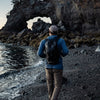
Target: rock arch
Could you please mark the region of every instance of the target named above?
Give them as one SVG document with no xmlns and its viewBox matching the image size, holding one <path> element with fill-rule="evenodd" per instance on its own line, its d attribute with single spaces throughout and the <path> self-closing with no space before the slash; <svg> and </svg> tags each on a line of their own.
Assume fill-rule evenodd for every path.
<svg viewBox="0 0 100 100">
<path fill-rule="evenodd" d="M 84 26 L 87 27 L 83 30 L 85 33 L 85 31 L 87 32 L 91 30 L 91 31 L 98 30 L 100 27 L 100 7 L 95 7 L 93 6 L 97 3 L 93 1 L 95 0 L 91 0 L 89 3 L 88 0 L 84 0 L 84 3 L 82 3 L 82 0 L 15 0 L 14 6 L 12 10 L 10 11 L 10 15 L 7 16 L 7 22 L 3 28 L 3 30 L 11 31 L 15 31 L 18 32 L 24 29 L 25 28 L 27 28 L 27 21 L 34 18 L 35 17 L 39 16 L 41 17 L 45 16 L 46 17 L 50 17 L 52 21 L 52 24 L 58 24 L 61 20 L 66 29 L 73 31 L 77 31 L 81 32 L 82 30 L 83 25 Z M 85 20 L 86 19 L 88 20 Z"/>
<path fill-rule="evenodd" d="M 47 0 L 42 0 L 44 1 L 38 0 L 21 0 L 23 1 L 19 0 L 21 1 L 15 4 L 13 9 L 12 10 L 11 12 L 10 10 L 10 14 L 11 15 L 7 16 L 7 22 L 4 27 L 3 30 L 11 31 L 15 31 L 18 32 L 24 29 L 25 28 L 27 28 L 27 21 L 34 18 L 38 16 L 42 17 L 46 16 L 44 17 L 50 17 L 52 21 L 52 22 L 56 24 L 57 22 L 57 18 L 55 14 L 55 8 L 53 4 Z"/>
</svg>

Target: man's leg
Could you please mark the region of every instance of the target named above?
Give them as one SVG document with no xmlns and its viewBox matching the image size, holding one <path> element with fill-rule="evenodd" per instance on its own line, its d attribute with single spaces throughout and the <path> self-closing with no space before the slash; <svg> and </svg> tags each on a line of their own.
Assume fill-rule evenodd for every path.
<svg viewBox="0 0 100 100">
<path fill-rule="evenodd" d="M 46 73 L 47 85 L 48 89 L 49 99 L 51 100 L 52 95 L 54 87 L 53 80 L 53 73 L 52 69 L 45 69 Z"/>
<path fill-rule="evenodd" d="M 62 75 L 63 71 L 62 70 L 54 69 L 53 68 L 54 76 L 54 88 L 53 93 L 51 99 L 52 100 L 57 100 L 59 93 L 61 89 L 62 83 Z"/>
</svg>

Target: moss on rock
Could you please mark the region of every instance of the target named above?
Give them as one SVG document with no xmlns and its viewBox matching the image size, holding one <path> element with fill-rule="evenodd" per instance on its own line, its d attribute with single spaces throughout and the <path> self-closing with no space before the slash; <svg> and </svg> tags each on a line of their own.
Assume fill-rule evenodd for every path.
<svg viewBox="0 0 100 100">
<path fill-rule="evenodd" d="M 39 45 L 41 40 L 42 40 L 48 37 L 48 33 L 40 34 L 36 34 L 28 32 L 27 34 L 23 35 L 21 36 L 23 37 L 18 37 L 17 34 L 14 34 L 10 32 L 4 31 L 0 31 L 0 42 L 5 43 L 12 43 L 16 45 L 32 46 L 36 48 L 38 48 Z M 88 34 L 88 33 L 83 36 L 79 36 L 77 33 L 77 35 L 73 33 L 67 33 L 69 34 L 65 33 L 60 33 L 60 34 L 59 36 L 63 38 L 66 42 L 67 46 L 73 48 L 71 47 L 75 48 L 85 44 L 86 45 L 91 46 L 96 44 L 100 44 L 100 33 Z"/>
</svg>

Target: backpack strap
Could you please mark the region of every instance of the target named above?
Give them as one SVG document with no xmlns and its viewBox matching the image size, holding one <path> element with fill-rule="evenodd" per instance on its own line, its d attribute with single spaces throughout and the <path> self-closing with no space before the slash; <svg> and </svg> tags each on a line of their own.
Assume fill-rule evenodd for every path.
<svg viewBox="0 0 100 100">
<path fill-rule="evenodd" d="M 59 37 L 55 37 L 56 43 L 58 43 Z"/>
</svg>

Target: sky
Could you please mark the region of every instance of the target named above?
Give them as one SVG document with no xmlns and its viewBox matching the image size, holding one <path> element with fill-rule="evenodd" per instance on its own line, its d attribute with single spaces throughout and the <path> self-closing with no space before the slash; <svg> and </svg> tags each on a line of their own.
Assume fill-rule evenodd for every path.
<svg viewBox="0 0 100 100">
<path fill-rule="evenodd" d="M 13 6 L 11 2 L 11 0 L 0 0 L 0 29 L 4 26 L 7 20 L 6 17 L 7 13 L 13 8 Z"/>
<path fill-rule="evenodd" d="M 0 0 L 0 29 L 4 26 L 7 20 L 6 17 L 7 13 L 13 8 L 13 6 L 11 2 L 11 0 Z M 32 19 L 28 21 L 27 20 L 28 26 L 29 29 L 30 27 L 30 30 L 33 23 L 34 22 L 36 22 L 39 17 L 37 18 Z M 41 19 L 44 20 L 46 22 L 50 22 L 51 24 L 51 22 L 50 18 L 48 18 L 45 17 Z"/>
</svg>

